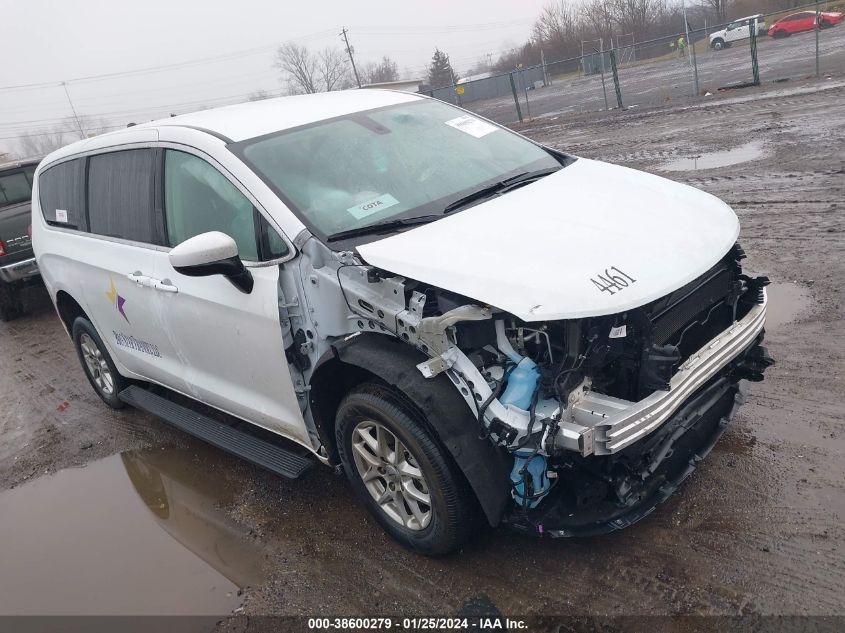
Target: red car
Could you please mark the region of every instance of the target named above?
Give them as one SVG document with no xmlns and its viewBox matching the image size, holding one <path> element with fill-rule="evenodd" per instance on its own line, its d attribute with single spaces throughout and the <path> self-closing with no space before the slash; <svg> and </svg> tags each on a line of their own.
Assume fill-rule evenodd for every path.
<svg viewBox="0 0 845 633">
<path fill-rule="evenodd" d="M 804 11 L 793 14 L 784 17 L 772 24 L 768 31 L 768 35 L 772 37 L 786 37 L 794 33 L 816 29 L 816 11 Z M 843 21 L 843 12 L 819 12 L 819 28 L 825 28 L 830 27 Z"/>
</svg>

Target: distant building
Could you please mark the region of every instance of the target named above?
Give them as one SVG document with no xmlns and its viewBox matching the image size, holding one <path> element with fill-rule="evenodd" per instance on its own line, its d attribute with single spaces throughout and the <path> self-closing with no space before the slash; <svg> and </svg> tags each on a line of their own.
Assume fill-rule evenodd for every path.
<svg viewBox="0 0 845 633">
<path fill-rule="evenodd" d="M 372 83 L 361 87 L 365 89 L 388 89 L 414 93 L 418 92 L 423 81 L 420 79 L 404 79 L 402 80 Z"/>
</svg>

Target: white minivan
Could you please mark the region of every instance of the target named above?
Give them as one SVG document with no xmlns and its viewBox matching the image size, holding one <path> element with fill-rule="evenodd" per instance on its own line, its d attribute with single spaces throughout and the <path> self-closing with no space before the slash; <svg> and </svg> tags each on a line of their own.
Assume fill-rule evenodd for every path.
<svg viewBox="0 0 845 633">
<path fill-rule="evenodd" d="M 401 92 L 362 90 L 265 100 L 170 118 L 81 141 L 50 154 L 38 167 L 33 195 L 33 238 L 39 269 L 93 388 L 109 407 L 134 406 L 279 474 L 296 479 L 315 461 L 342 467 L 359 497 L 393 538 L 431 556 L 455 550 L 484 522 L 550 536 L 590 535 L 620 529 L 645 516 L 683 481 L 716 442 L 742 399 L 741 379 L 760 380 L 771 360 L 762 344 L 768 280 L 742 274 L 738 219 L 728 206 L 709 194 L 652 175 L 562 153 L 439 100 Z"/>
</svg>

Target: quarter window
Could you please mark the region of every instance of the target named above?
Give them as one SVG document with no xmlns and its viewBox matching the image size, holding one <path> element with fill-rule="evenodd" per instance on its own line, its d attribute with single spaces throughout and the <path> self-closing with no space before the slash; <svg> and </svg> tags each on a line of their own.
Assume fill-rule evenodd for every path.
<svg viewBox="0 0 845 633">
<path fill-rule="evenodd" d="M 39 200 L 43 215 L 46 221 L 59 225 L 84 231 L 88 230 L 85 209 L 85 159 L 74 159 L 49 168 L 41 173 L 38 178 Z M 61 211 L 57 219 L 57 209 Z"/>
<path fill-rule="evenodd" d="M 141 149 L 120 151 L 92 156 L 89 160 L 88 205 L 90 232 L 101 235 L 120 238 L 145 243 L 161 243 L 154 201 L 154 178 L 155 154 L 153 150 Z"/>
</svg>

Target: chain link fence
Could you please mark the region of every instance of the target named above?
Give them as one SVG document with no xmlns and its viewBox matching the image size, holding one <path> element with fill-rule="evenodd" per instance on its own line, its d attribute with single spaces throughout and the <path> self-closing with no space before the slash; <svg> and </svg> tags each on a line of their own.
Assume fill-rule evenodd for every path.
<svg viewBox="0 0 845 633">
<path fill-rule="evenodd" d="M 845 22 L 839 23 L 825 12 L 845 11 L 845 2 L 837 0 L 801 6 L 788 10 L 718 25 L 699 25 L 694 29 L 636 43 L 633 34 L 615 36 L 607 41 L 599 40 L 582 42 L 580 56 L 554 61 L 480 79 L 425 91 L 429 95 L 458 105 L 503 124 L 521 122 L 535 117 L 623 108 L 632 108 L 695 100 L 720 92 L 761 84 L 845 72 Z"/>
</svg>

